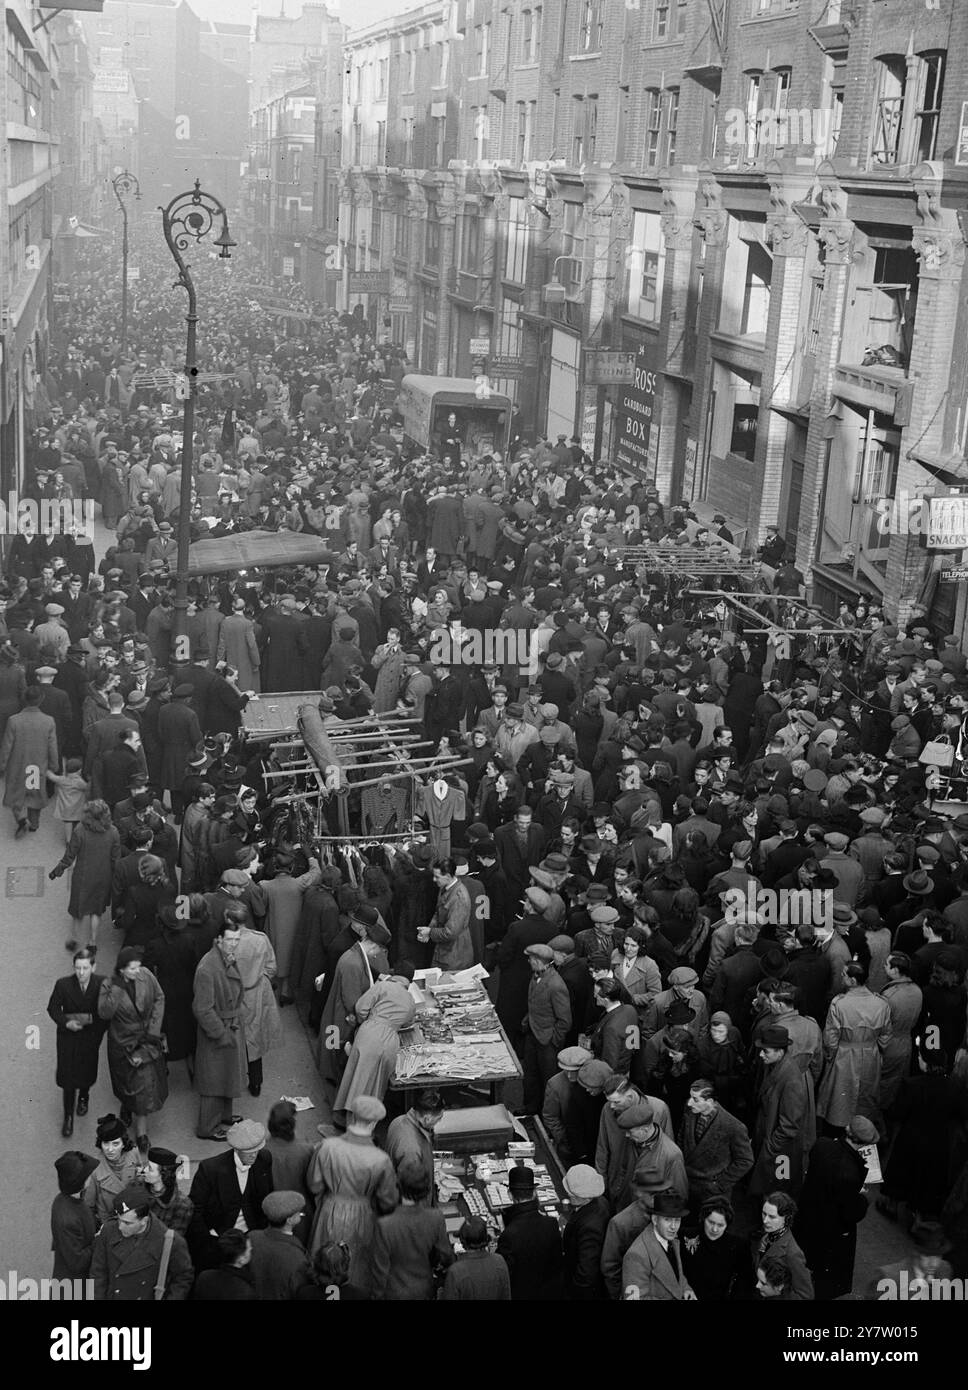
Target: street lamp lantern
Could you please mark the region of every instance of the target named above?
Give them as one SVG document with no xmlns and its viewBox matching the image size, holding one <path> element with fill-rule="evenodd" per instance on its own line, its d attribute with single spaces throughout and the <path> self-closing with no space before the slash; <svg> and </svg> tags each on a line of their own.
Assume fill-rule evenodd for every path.
<svg viewBox="0 0 968 1390">
<path fill-rule="evenodd" d="M 218 198 L 204 191 L 196 178 L 193 190 L 178 195 L 164 208 L 160 208 L 165 239 L 179 272 L 175 286 L 184 288 L 188 296 L 186 356 L 183 387 L 184 401 L 174 613 L 174 652 L 176 661 L 187 661 L 189 657 L 187 628 L 188 586 L 188 567 L 191 536 L 191 512 L 195 399 L 197 391 L 197 299 L 195 287 L 183 253 L 204 240 L 220 222 L 220 232 L 213 242 L 219 249 L 219 259 L 228 260 L 235 243 L 229 234 L 227 210 Z"/>
<path fill-rule="evenodd" d="M 136 200 L 140 200 L 140 187 L 138 178 L 125 169 L 121 169 L 110 182 L 122 213 L 122 306 L 121 343 L 122 354 L 126 350 L 128 318 L 128 213 L 126 199 L 133 194 Z"/>
<path fill-rule="evenodd" d="M 558 256 L 553 263 L 551 280 L 544 285 L 542 291 L 543 298 L 546 305 L 559 305 L 564 304 L 568 296 L 568 287 L 558 278 L 558 267 L 562 261 L 570 261 L 581 266 L 581 260 L 578 256 Z"/>
</svg>

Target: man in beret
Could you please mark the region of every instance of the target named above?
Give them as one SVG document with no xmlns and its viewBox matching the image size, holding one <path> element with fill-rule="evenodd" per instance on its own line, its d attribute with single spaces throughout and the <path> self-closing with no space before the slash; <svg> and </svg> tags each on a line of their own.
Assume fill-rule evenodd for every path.
<svg viewBox="0 0 968 1390">
<path fill-rule="evenodd" d="M 264 1229 L 250 1231 L 249 1238 L 252 1252 L 249 1270 L 258 1299 L 265 1301 L 291 1301 L 300 1287 L 310 1282 L 310 1269 L 305 1249 L 294 1233 L 307 1207 L 305 1195 L 294 1191 L 272 1191 L 262 1200 L 262 1210 L 267 1223 Z"/>
<path fill-rule="evenodd" d="M 866 1193 L 868 1170 L 863 1150 L 878 1143 L 879 1135 L 871 1119 L 855 1114 L 840 1137 L 820 1137 L 811 1151 L 808 1172 L 799 1200 L 793 1230 L 814 1278 L 815 1296 L 818 1301 L 829 1301 L 851 1294 L 858 1225 L 866 1214 L 868 1204 Z"/>
<path fill-rule="evenodd" d="M 622 1296 L 624 1301 L 696 1301 L 696 1296 L 684 1276 L 678 1235 L 682 1218 L 687 1212 L 687 1203 L 677 1192 L 658 1192 L 654 1198 L 652 1221 L 633 1242 L 625 1256 L 622 1266 Z"/>
<path fill-rule="evenodd" d="M 143 1183 L 133 1183 L 124 1188 L 115 1198 L 113 1218 L 106 1221 L 94 1241 L 90 1272 L 94 1287 L 94 1301 L 154 1301 L 166 1250 L 168 1254 L 163 1297 L 164 1301 L 184 1301 L 188 1299 L 194 1280 L 192 1259 L 184 1237 L 166 1226 L 150 1212 L 151 1196 Z"/>
</svg>

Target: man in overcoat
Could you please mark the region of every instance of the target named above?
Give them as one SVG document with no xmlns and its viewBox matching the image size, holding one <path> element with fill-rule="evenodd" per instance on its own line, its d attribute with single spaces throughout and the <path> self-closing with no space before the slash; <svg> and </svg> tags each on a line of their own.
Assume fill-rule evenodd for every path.
<svg viewBox="0 0 968 1390">
<path fill-rule="evenodd" d="M 168 1230 L 149 1210 L 150 1195 L 142 1183 L 128 1185 L 114 1200 L 115 1219 L 107 1221 L 95 1239 L 91 1267 L 95 1301 L 155 1301 Z M 170 1249 L 165 1279 L 164 1301 L 183 1301 L 188 1298 L 194 1279 L 193 1265 L 184 1236 L 171 1230 Z"/>
<path fill-rule="evenodd" d="M 235 1100 L 240 1095 L 246 1080 L 246 1051 L 244 1013 L 244 986 L 237 958 L 242 938 L 242 930 L 238 923 L 229 919 L 220 922 L 213 946 L 201 959 L 195 974 L 193 1008 L 198 1027 L 195 1067 L 195 1085 L 199 1095 L 198 1138 L 225 1139 Z"/>
<path fill-rule="evenodd" d="M 197 1268 L 216 1268 L 220 1262 L 216 1237 L 236 1226 L 246 1231 L 263 1230 L 268 1225 L 262 1203 L 273 1189 L 271 1156 L 266 1149 L 266 1129 L 261 1123 L 251 1120 L 237 1120 L 227 1132 L 229 1151 L 201 1161 L 192 1183 L 190 1195 L 194 1210 L 188 1236 L 193 1257 Z"/>
<path fill-rule="evenodd" d="M 169 792 L 172 811 L 176 821 L 180 821 L 184 808 L 183 786 L 187 763 L 202 739 L 202 733 L 197 716 L 189 703 L 194 695 L 194 687 L 186 682 L 173 689 L 171 701 L 160 708 L 158 715 L 158 732 L 162 747 L 161 770 L 161 787 Z"/>
<path fill-rule="evenodd" d="M 790 1054 L 790 1036 L 786 1029 L 775 1025 L 762 1030 L 758 1052 L 764 1065 L 764 1075 L 759 1089 L 753 1139 L 756 1159 L 750 1182 L 750 1194 L 761 1195 L 774 1191 L 784 1191 L 797 1198 L 803 1183 L 807 1159 L 816 1138 L 816 1119 L 811 1076 L 802 1070 L 796 1057 Z"/>
<path fill-rule="evenodd" d="M 22 838 L 29 831 L 38 829 L 41 810 L 48 800 L 46 774 L 59 771 L 55 719 L 39 710 L 43 693 L 37 685 L 26 690 L 24 709 L 8 718 L 0 745 L 0 773 L 5 776 L 3 804 L 12 810 L 16 823 L 16 838 Z"/>
</svg>

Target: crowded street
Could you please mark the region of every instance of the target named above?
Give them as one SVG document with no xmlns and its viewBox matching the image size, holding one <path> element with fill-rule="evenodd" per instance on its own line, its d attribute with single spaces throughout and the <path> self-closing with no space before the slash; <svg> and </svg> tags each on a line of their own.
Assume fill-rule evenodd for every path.
<svg viewBox="0 0 968 1390">
<path fill-rule="evenodd" d="M 426 311 L 415 328 L 365 261 L 319 281 L 251 233 L 246 187 L 233 200 L 199 173 L 169 186 L 148 162 L 104 177 L 119 217 L 70 241 L 29 382 L 3 435 L 6 519 L 0 592 L 1 1038 L 8 1087 L 2 1227 L 8 1269 L 29 1280 L 60 1281 L 77 1303 L 246 1301 L 791 1303 L 815 1305 L 963 1300 L 968 1261 L 968 686 L 963 597 L 935 563 L 900 592 L 900 537 L 845 552 L 837 590 L 805 513 L 795 526 L 764 480 L 757 497 L 716 482 L 768 428 L 738 408 L 723 468 L 672 454 L 655 351 L 631 341 L 589 364 L 564 415 L 559 356 L 528 377 L 521 355 L 472 338 L 466 353 Z M 958 556 L 962 502 L 955 488 L 925 548 Z M 551 259 L 542 312 L 567 302 L 560 262 L 581 260 L 573 234 Z M 398 17 L 343 34 L 350 60 Z M 348 175 L 343 208 L 388 211 Z M 869 465 L 878 406 L 868 405 L 862 464 Z M 829 444 L 843 420 L 840 404 L 823 416 Z M 835 516 L 833 468 L 818 513 Z"/>
</svg>

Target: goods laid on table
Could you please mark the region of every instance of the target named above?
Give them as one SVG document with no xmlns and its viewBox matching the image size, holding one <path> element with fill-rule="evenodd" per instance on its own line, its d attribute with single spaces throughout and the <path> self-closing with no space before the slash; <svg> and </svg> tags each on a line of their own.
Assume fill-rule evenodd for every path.
<svg viewBox="0 0 968 1390">
<path fill-rule="evenodd" d="M 435 1179 L 440 1207 L 455 1249 L 461 1248 L 456 1235 L 465 1216 L 477 1216 L 484 1220 L 494 1235 L 504 1228 L 501 1213 L 513 1204 L 508 1185 L 508 1175 L 515 1166 L 525 1166 L 535 1171 L 535 1191 L 541 1210 L 563 1222 L 564 1218 L 560 1208 L 560 1197 L 548 1166 L 536 1160 L 534 1143 L 505 1145 L 516 1154 L 497 1152 L 464 1155 L 435 1150 Z"/>
<path fill-rule="evenodd" d="M 418 1003 L 415 1025 L 401 1036 L 402 1045 L 397 1059 L 395 1082 L 411 1085 L 419 1078 L 440 1081 L 445 1078 L 455 1081 L 497 1080 L 518 1075 L 518 1068 L 492 1005 L 479 980 L 455 982 L 452 977 L 445 975 L 423 988 L 414 985 L 411 989 Z"/>
</svg>

